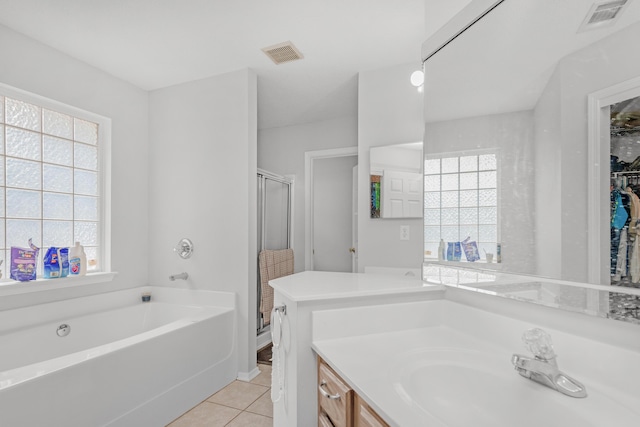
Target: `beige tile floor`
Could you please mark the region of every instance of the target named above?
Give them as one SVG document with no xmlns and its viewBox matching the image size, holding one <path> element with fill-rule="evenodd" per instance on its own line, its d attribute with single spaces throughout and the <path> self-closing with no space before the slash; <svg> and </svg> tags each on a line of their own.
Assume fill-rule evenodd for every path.
<svg viewBox="0 0 640 427">
<path fill-rule="evenodd" d="M 259 364 L 260 374 L 250 382 L 235 381 L 211 396 L 172 422 L 167 427 L 266 427 L 273 427 L 273 409 L 270 396 L 271 372 L 271 365 Z"/>
</svg>

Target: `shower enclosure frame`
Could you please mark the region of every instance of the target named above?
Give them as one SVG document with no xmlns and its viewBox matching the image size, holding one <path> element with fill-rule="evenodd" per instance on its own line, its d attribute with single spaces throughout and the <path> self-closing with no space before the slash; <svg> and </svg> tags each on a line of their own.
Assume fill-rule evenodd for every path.
<svg viewBox="0 0 640 427">
<path fill-rule="evenodd" d="M 256 256 L 263 250 L 268 249 L 287 249 L 293 247 L 293 190 L 294 178 L 290 176 L 283 176 L 261 169 L 257 169 L 258 219 L 258 227 L 257 244 L 258 252 Z M 272 181 L 283 185 L 286 189 L 283 190 L 287 199 L 286 208 L 286 247 L 272 248 L 267 248 L 267 229 L 266 225 L 267 207 L 268 200 L 267 193 L 267 181 Z M 270 331 L 269 325 L 263 326 L 260 310 L 261 293 L 259 265 L 258 264 L 257 297 L 257 304 L 256 309 L 258 348 L 261 347 L 260 343 L 265 341 L 269 342 L 271 338 L 265 337 L 261 339 L 261 335 L 266 334 Z"/>
</svg>

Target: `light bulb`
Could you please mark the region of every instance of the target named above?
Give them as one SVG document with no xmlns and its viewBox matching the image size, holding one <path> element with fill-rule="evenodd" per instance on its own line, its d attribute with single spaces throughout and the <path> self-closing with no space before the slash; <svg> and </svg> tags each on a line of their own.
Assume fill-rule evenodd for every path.
<svg viewBox="0 0 640 427">
<path fill-rule="evenodd" d="M 419 87 L 423 85 L 424 81 L 424 75 L 423 71 L 419 70 L 417 70 L 412 73 L 410 77 L 411 84 L 416 87 Z"/>
</svg>

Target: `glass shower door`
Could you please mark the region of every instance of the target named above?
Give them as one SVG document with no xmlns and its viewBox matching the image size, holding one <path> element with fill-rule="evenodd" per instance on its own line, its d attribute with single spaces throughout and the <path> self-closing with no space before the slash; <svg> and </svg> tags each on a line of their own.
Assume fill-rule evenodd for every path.
<svg viewBox="0 0 640 427">
<path fill-rule="evenodd" d="M 257 227 L 258 237 L 258 254 L 263 250 L 274 250 L 287 249 L 291 247 L 291 228 L 292 224 L 291 211 L 292 207 L 291 202 L 291 181 L 285 177 L 279 176 L 263 171 L 259 171 L 257 176 L 258 182 L 258 223 Z M 265 330 L 260 312 L 261 290 L 259 266 L 258 268 L 258 302 L 257 313 L 258 335 Z"/>
</svg>

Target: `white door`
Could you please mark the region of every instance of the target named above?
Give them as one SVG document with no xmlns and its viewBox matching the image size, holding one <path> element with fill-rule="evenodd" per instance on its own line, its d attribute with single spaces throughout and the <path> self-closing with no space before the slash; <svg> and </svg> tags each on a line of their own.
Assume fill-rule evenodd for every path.
<svg viewBox="0 0 640 427">
<path fill-rule="evenodd" d="M 382 180 L 382 189 L 381 214 L 383 218 L 422 217 L 422 175 L 418 173 L 384 170 Z"/>
<path fill-rule="evenodd" d="M 357 162 L 357 156 L 338 157 L 315 159 L 313 166 L 313 263 L 314 270 L 319 271 L 351 272 L 353 263 L 351 250 L 352 244 L 352 223 L 353 219 L 352 208 L 353 168 Z"/>
</svg>

